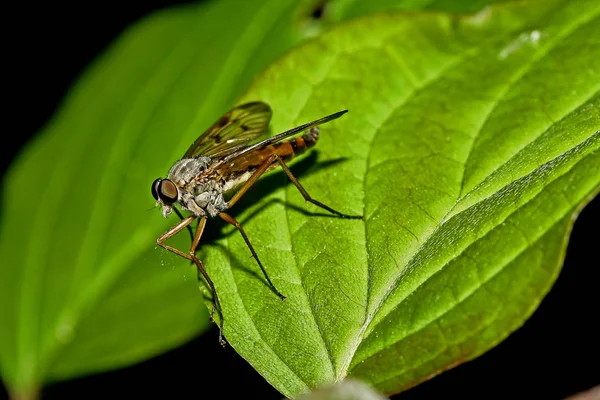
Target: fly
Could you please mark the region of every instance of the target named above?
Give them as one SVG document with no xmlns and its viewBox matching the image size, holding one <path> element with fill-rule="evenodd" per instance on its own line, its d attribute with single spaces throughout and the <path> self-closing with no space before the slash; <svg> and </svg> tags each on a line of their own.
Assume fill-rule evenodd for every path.
<svg viewBox="0 0 600 400">
<path fill-rule="evenodd" d="M 315 145 L 319 136 L 319 125 L 341 117 L 347 110 L 341 111 L 286 131 L 251 145 L 248 143 L 267 130 L 272 114 L 270 107 L 262 102 L 250 102 L 236 107 L 227 112 L 194 142 L 181 159 L 172 166 L 166 178 L 158 178 L 152 184 L 152 194 L 161 208 L 164 217 L 168 218 L 173 210 L 182 220 L 157 239 L 159 246 L 193 262 L 208 284 L 213 297 L 213 307 L 210 315 L 212 321 L 215 309 L 219 315 L 219 341 L 224 347 L 226 343 L 222 336 L 223 318 L 221 307 L 214 284 L 206 271 L 202 262 L 195 255 L 208 218 L 219 217 L 231 224 L 240 232 L 271 288 L 283 300 L 287 299 L 273 284 L 241 225 L 225 211 L 236 203 L 265 172 L 280 166 L 308 202 L 343 218 L 358 219 L 363 217 L 343 214 L 312 198 L 301 185 L 285 163 Z M 187 228 L 192 236 L 192 243 L 188 253 L 168 245 L 165 241 Z M 192 213 L 185 217 L 173 206 L 178 202 L 182 209 Z M 198 218 L 198 225 L 194 233 L 189 225 Z M 239 188 L 227 201 L 223 196 Z M 289 138 L 304 131 L 305 135 Z"/>
</svg>

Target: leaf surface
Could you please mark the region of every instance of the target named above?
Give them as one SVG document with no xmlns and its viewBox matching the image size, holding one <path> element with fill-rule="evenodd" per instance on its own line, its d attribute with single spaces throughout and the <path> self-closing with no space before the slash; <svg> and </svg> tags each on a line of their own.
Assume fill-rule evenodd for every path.
<svg viewBox="0 0 600 400">
<path fill-rule="evenodd" d="M 274 133 L 343 109 L 351 112 L 321 127 L 321 138 L 313 154 L 291 168 L 312 197 L 344 213 L 365 215 L 365 222 L 332 218 L 305 200 L 282 172 L 261 179 L 231 211 L 247 233 L 275 285 L 289 299 L 282 303 L 269 288 L 240 236 L 233 228 L 214 246 L 206 246 L 201 250 L 224 307 L 225 335 L 234 348 L 283 394 L 289 397 L 350 376 L 362 379 L 384 393 L 395 393 L 488 350 L 521 325 L 539 303 L 559 273 L 573 216 L 598 190 L 600 182 L 600 63 L 600 8 L 595 2 L 523 1 L 494 6 L 470 17 L 436 13 L 403 13 L 365 17 L 341 25 L 300 46 L 265 71 L 240 102 L 259 99 L 277 105 L 273 117 Z"/>
</svg>

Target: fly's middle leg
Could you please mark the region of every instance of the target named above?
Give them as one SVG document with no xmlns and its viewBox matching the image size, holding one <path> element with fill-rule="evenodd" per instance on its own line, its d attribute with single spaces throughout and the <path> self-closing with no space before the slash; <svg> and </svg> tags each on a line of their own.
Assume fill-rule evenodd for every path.
<svg viewBox="0 0 600 400">
<path fill-rule="evenodd" d="M 218 214 L 222 219 L 231 224 L 238 229 L 244 239 L 252 254 L 262 271 L 267 281 L 275 293 L 279 296 L 282 301 L 286 300 L 286 296 L 282 295 L 275 286 L 270 279 L 267 273 L 258 256 L 241 226 L 234 218 L 229 215 L 222 212 Z"/>
<path fill-rule="evenodd" d="M 302 194 L 305 200 L 315 205 L 343 218 L 354 219 L 363 219 L 362 215 L 350 215 L 344 214 L 318 201 L 313 199 L 301 185 L 289 169 L 279 154 L 275 153 L 267 158 L 254 172 L 248 180 L 232 197 L 227 204 L 230 209 L 253 185 L 275 162 L 279 163 L 289 178 Z M 227 222 L 235 226 L 240 232 L 251 251 L 253 256 L 259 265 L 267 281 L 276 294 L 283 300 L 287 299 L 275 287 L 271 281 L 264 267 L 258 257 L 240 224 L 229 215 L 221 212 L 219 216 Z"/>
</svg>

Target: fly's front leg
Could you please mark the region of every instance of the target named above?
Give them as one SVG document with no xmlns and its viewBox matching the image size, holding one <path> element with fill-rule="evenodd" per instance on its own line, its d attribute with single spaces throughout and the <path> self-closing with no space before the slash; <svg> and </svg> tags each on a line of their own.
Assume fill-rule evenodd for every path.
<svg viewBox="0 0 600 400">
<path fill-rule="evenodd" d="M 164 243 L 168 239 L 174 236 L 182 230 L 189 226 L 197 217 L 194 215 L 187 217 L 166 232 L 157 239 L 157 245 L 161 246 L 161 247 L 189 260 L 192 261 L 191 257 L 187 254 L 175 248 Z"/>
<path fill-rule="evenodd" d="M 197 258 L 195 254 L 205 227 L 207 219 L 206 217 L 202 217 L 199 222 L 190 250 L 189 254 L 192 259 L 198 267 L 199 272 L 203 275 L 210 287 L 211 291 L 213 295 L 213 307 L 210 316 L 212 321 L 215 309 L 216 309 L 219 314 L 220 318 L 220 326 L 222 331 L 223 317 L 220 302 L 217 295 L 216 290 L 212 281 L 208 275 L 204 267 L 202 262 Z M 221 336 L 219 340 L 222 340 Z"/>
<path fill-rule="evenodd" d="M 192 244 L 188 254 L 164 243 L 168 239 L 172 237 L 182 230 L 189 226 L 189 224 L 197 218 L 194 214 L 186 218 L 163 234 L 157 240 L 157 244 L 165 249 L 174 253 L 195 263 L 199 271 L 203 276 L 209 285 L 213 298 L 213 307 L 210 316 L 212 321 L 215 308 L 219 315 L 219 343 L 225 347 L 226 343 L 222 336 L 223 324 L 223 316 L 220 304 L 214 284 L 207 273 L 201 261 L 196 257 L 195 253 L 206 224 L 206 217 L 201 218 L 192 241 Z"/>
<path fill-rule="evenodd" d="M 185 219 L 179 210 L 175 207 L 172 208 L 172 209 L 177 215 L 181 220 L 183 220 Z M 190 225 L 188 223 L 187 227 L 187 231 L 188 229 L 190 235 L 190 239 L 193 241 L 194 234 Z"/>
</svg>

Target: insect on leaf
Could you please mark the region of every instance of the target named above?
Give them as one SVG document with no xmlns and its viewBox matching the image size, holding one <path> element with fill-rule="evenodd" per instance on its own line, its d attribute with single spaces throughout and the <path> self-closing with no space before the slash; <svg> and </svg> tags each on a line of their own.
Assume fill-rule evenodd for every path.
<svg viewBox="0 0 600 400">
<path fill-rule="evenodd" d="M 240 103 L 259 99 L 274 105 L 273 125 L 276 132 L 338 109 L 349 109 L 348 115 L 324 126 L 314 157 L 291 167 L 310 196 L 348 214 L 364 214 L 365 222 L 332 218 L 306 202 L 282 172 L 262 179 L 240 203 L 235 217 L 243 226 L 276 286 L 288 299 L 282 303 L 257 274 L 243 239 L 235 231 L 201 252 L 222 300 L 226 338 L 262 375 L 287 397 L 351 376 L 363 380 L 383 393 L 395 393 L 487 351 L 524 323 L 549 290 L 560 269 L 573 215 L 597 193 L 600 182 L 600 69 L 600 8 L 597 2 L 521 1 L 495 6 L 470 16 L 433 13 L 401 13 L 361 18 L 341 25 L 294 50 L 262 74 Z"/>
</svg>

